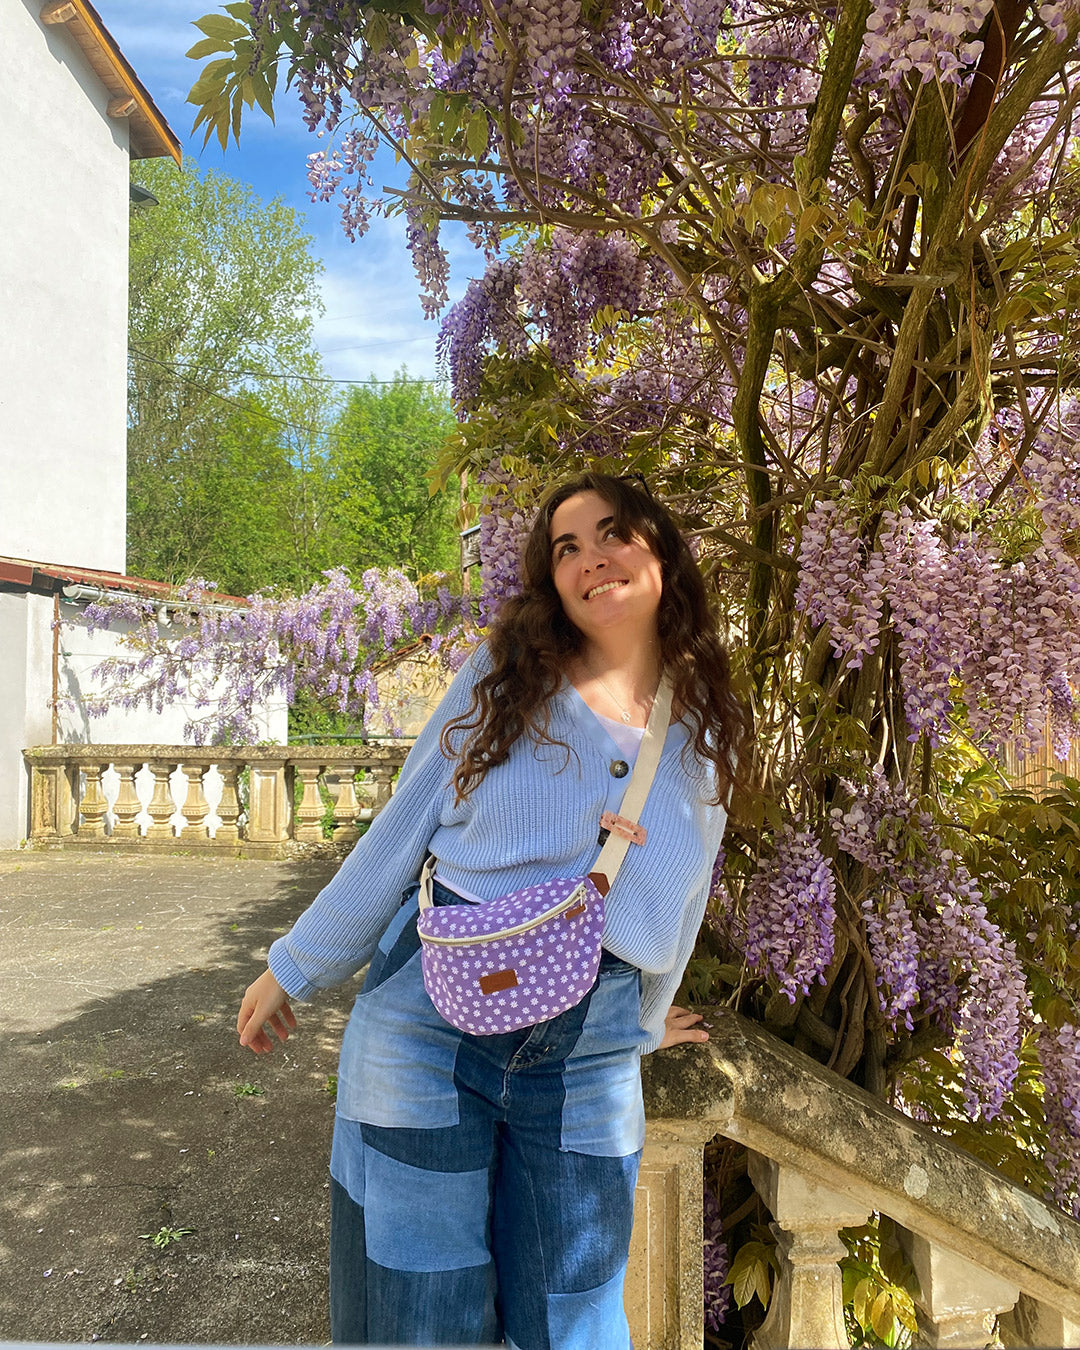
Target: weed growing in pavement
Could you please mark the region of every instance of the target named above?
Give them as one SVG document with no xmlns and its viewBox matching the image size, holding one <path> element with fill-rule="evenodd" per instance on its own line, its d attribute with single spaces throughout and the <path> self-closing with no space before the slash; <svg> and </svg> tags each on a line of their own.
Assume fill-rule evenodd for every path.
<svg viewBox="0 0 1080 1350">
<path fill-rule="evenodd" d="M 163 1249 L 185 1237 L 194 1235 L 196 1230 L 187 1227 L 177 1228 L 164 1224 L 156 1233 L 145 1233 L 139 1235 L 140 1239 L 147 1240 L 151 1242 L 156 1249 Z"/>
<path fill-rule="evenodd" d="M 248 1082 L 239 1083 L 234 1086 L 234 1094 L 238 1097 L 247 1097 L 260 1096 L 264 1095 L 264 1089 L 259 1085 Z"/>
</svg>

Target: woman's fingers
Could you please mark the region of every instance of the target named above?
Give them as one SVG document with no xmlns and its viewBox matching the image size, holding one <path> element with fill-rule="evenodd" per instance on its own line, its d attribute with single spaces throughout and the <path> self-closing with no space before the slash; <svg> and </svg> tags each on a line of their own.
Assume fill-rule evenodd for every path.
<svg viewBox="0 0 1080 1350">
<path fill-rule="evenodd" d="M 296 1020 L 285 992 L 269 969 L 248 987 L 243 997 L 237 1020 L 237 1028 L 240 1044 L 259 1054 L 269 1052 L 273 1047 L 270 1031 L 282 1042 L 288 1039 L 289 1034 L 296 1026 Z"/>
<path fill-rule="evenodd" d="M 703 1042 L 709 1039 L 707 1030 L 696 1025 L 703 1020 L 702 1015 L 672 1004 L 665 1018 L 665 1033 L 659 1048 L 666 1048 L 676 1044 L 688 1042 Z"/>
</svg>

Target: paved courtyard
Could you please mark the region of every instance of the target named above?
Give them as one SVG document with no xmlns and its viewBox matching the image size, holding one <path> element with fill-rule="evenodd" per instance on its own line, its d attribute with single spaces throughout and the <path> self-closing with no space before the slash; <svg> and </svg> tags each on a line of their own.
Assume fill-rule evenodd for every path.
<svg viewBox="0 0 1080 1350">
<path fill-rule="evenodd" d="M 300 1030 L 285 1050 L 259 1060 L 236 1045 L 235 1006 L 274 937 L 285 929 L 332 873 L 335 864 L 244 861 L 122 854 L 0 852 L 0 1340 L 322 1343 L 330 1337 L 325 1308 L 328 1159 L 336 1049 L 354 991 L 346 987 L 299 1009 Z"/>
</svg>

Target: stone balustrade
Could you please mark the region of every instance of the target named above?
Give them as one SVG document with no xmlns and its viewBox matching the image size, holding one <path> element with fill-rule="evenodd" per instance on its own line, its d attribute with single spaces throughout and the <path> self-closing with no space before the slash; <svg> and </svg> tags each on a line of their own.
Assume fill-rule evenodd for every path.
<svg viewBox="0 0 1080 1350">
<path fill-rule="evenodd" d="M 840 1229 L 865 1223 L 872 1212 L 888 1215 L 901 1227 L 906 1256 L 919 1281 L 917 1347 L 987 1347 L 995 1331 L 1003 1346 L 1080 1347 L 1080 1224 L 935 1134 L 792 1049 L 760 1027 L 724 1010 L 712 1010 L 709 1045 L 680 1047 L 645 1058 L 643 1071 L 648 1129 L 640 1178 L 627 1305 L 638 1350 L 700 1350 L 703 1334 L 702 1151 L 718 1135 L 747 1147 L 750 1178 L 772 1217 L 782 1273 L 752 1350 L 848 1347 L 842 1301 Z"/>
<path fill-rule="evenodd" d="M 348 746 L 277 746 L 195 747 L 179 745 L 65 745 L 37 747 L 23 751 L 31 772 L 30 845 L 36 848 L 188 848 L 240 852 L 248 856 L 279 857 L 296 851 L 297 846 L 332 842 L 347 845 L 386 802 L 409 747 L 405 742 Z"/>
</svg>

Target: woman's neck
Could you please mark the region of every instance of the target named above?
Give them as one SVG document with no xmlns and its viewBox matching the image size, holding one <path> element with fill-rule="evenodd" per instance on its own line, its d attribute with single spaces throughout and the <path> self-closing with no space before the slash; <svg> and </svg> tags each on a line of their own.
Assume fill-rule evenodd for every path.
<svg viewBox="0 0 1080 1350">
<path fill-rule="evenodd" d="M 658 641 L 612 634 L 586 640 L 570 673 L 572 682 L 586 702 L 595 711 L 618 717 L 626 724 L 644 726 L 660 680 L 660 651 Z"/>
</svg>

